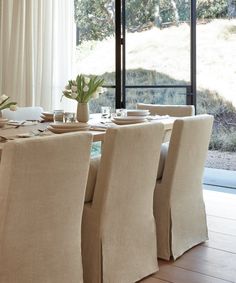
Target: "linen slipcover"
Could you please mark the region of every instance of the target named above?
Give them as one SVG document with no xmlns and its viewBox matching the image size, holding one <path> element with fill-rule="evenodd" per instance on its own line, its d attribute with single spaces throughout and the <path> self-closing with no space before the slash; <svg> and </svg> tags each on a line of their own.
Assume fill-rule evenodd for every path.
<svg viewBox="0 0 236 283">
<path fill-rule="evenodd" d="M 81 221 L 89 164 L 92 135 L 88 133 L 71 133 L 40 138 L 20 139 L 6 143 L 3 150 L 0 166 L 0 282 L 5 283 L 63 283 L 67 282 L 74 283 L 83 282 L 81 251 Z"/>
<path fill-rule="evenodd" d="M 149 110 L 151 115 L 167 115 L 175 117 L 177 117 L 191 116 L 195 115 L 195 107 L 192 105 L 166 105 L 154 104 L 150 104 L 138 103 L 137 105 L 137 109 L 142 109 Z"/>
<path fill-rule="evenodd" d="M 93 282 L 114 283 L 128 283 L 135 282 L 152 273 L 156 272 L 158 268 L 156 246 L 156 231 L 155 222 L 153 214 L 153 195 L 155 184 L 161 144 L 164 133 L 164 126 L 160 123 L 148 123 L 144 124 L 129 125 L 113 128 L 108 128 L 103 146 L 100 165 L 99 164 L 94 194 L 91 202 L 85 204 L 82 225 L 82 254 L 84 273 L 84 282 L 89 283 Z"/>
<path fill-rule="evenodd" d="M 2 110 L 2 114 L 4 118 L 6 118 L 10 120 L 39 120 L 41 119 L 41 115 L 43 111 L 43 108 L 38 106 L 34 106 L 36 107 L 17 107 L 16 111 L 11 111 L 10 109 L 6 109 Z"/>
<path fill-rule="evenodd" d="M 156 183 L 154 195 L 154 215 L 156 220 L 157 232 L 157 248 L 158 257 L 164 259 L 168 260 L 172 257 L 176 259 L 189 249 L 194 246 L 208 239 L 205 207 L 203 199 L 202 182 L 205 161 L 207 154 L 213 121 L 213 116 L 205 114 L 189 117 L 178 118 L 174 123 L 172 134 L 166 159 L 162 179 Z"/>
</svg>

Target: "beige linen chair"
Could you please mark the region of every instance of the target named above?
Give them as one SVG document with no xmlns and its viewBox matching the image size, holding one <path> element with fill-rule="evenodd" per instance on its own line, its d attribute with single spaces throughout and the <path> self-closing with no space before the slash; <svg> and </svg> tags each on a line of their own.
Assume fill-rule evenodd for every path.
<svg viewBox="0 0 236 283">
<path fill-rule="evenodd" d="M 157 228 L 157 247 L 158 257 L 164 259 L 168 260 L 172 257 L 176 259 L 189 249 L 194 246 L 208 239 L 205 209 L 202 190 L 202 180 L 204 169 L 204 165 L 207 154 L 213 121 L 213 116 L 207 115 L 197 115 L 199 116 L 181 118 L 177 119 L 174 124 L 168 152 L 166 160 L 162 179 L 157 181 L 154 196 L 154 212 Z"/>
<path fill-rule="evenodd" d="M 103 146 L 102 154 L 97 176 L 94 194 L 92 202 L 85 204 L 82 226 L 82 253 L 84 273 L 84 282 L 88 283 L 92 282 L 115 283 L 129 283 L 134 282 L 158 270 L 156 246 L 156 234 L 155 221 L 153 215 L 153 194 L 154 190 L 161 143 L 163 138 L 164 130 L 162 123 L 152 123 L 148 124 L 130 125 L 113 128 L 108 128 Z"/>
<path fill-rule="evenodd" d="M 10 109 L 6 109 L 2 110 L 2 114 L 4 118 L 11 120 L 40 120 L 41 113 L 43 112 L 43 108 L 41 107 L 18 107 L 16 111 L 11 111 Z"/>
<path fill-rule="evenodd" d="M 69 134 L 24 140 L 18 140 L 6 143 L 3 150 L 0 168 L 0 282 L 9 283 L 63 283 L 68 282 L 73 283 L 83 282 L 81 250 L 81 224 L 85 190 L 89 165 L 91 140 L 91 135 L 87 133 L 71 133 Z"/>
<path fill-rule="evenodd" d="M 137 105 L 137 109 L 145 109 L 149 110 L 151 115 L 167 115 L 175 117 L 177 117 L 191 116 L 195 115 L 195 107 L 192 105 L 166 105 L 152 104 L 148 104 L 138 103 Z"/>
<path fill-rule="evenodd" d="M 137 105 L 137 109 L 145 109 L 149 110 L 151 115 L 168 115 L 174 117 L 180 117 L 191 116 L 195 115 L 195 107 L 192 105 L 168 105 L 150 104 L 138 103 Z M 162 177 L 164 165 L 165 160 L 168 146 L 168 143 L 162 145 L 161 153 L 158 171 L 157 175 L 157 179 L 159 179 Z M 171 136 L 171 130 L 167 131 L 166 130 L 164 137 L 164 141 L 168 142 L 170 140 Z"/>
</svg>

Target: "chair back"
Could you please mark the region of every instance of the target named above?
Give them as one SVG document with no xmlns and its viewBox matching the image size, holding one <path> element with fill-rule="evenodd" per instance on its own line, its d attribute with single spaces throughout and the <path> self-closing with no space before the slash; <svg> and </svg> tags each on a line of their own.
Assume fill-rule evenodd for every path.
<svg viewBox="0 0 236 283">
<path fill-rule="evenodd" d="M 160 123 L 151 123 L 147 124 L 131 125 L 108 129 L 104 143 L 100 166 L 98 172 L 93 205 L 97 207 L 100 215 L 100 232 L 102 239 L 102 263 L 103 282 L 134 282 L 157 270 L 157 254 L 154 250 L 156 245 L 155 222 L 153 215 L 153 195 L 155 184 L 161 145 L 164 133 L 164 126 Z"/>
<path fill-rule="evenodd" d="M 2 110 L 2 114 L 4 118 L 11 120 L 40 120 L 40 117 L 43 111 L 43 108 L 41 107 L 18 107 L 16 111 L 11 111 L 10 109 L 6 109 Z"/>
<path fill-rule="evenodd" d="M 195 107 L 192 105 L 166 105 L 152 104 L 148 104 L 138 103 L 137 105 L 137 109 L 142 109 L 149 110 L 151 115 L 167 115 L 175 117 L 177 117 L 191 116 L 195 115 Z"/>
<path fill-rule="evenodd" d="M 203 200 L 202 183 L 204 170 L 204 166 L 207 154 L 213 123 L 213 116 L 205 114 L 192 117 L 186 117 L 177 119 L 174 123 L 170 142 L 161 183 L 157 183 L 154 195 L 154 211 L 157 223 L 158 247 L 158 255 L 162 258 L 167 259 L 172 255 L 175 259 L 191 247 L 207 239 L 207 231 L 205 210 Z"/>
<path fill-rule="evenodd" d="M 17 282 L 22 283 L 30 283 L 55 282 L 59 283 L 72 282 L 83 282 L 81 252 L 81 222 L 90 156 L 90 151 L 92 136 L 88 133 L 69 133 L 69 134 L 24 140 L 17 140 L 6 143 L 3 150 L 0 169 L 0 282 L 9 283 Z"/>
</svg>

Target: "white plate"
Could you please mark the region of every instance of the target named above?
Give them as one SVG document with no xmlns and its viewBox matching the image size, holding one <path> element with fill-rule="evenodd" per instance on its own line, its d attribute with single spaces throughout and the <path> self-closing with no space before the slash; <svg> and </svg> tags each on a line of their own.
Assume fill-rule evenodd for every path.
<svg viewBox="0 0 236 283">
<path fill-rule="evenodd" d="M 146 118 L 146 116 L 127 116 L 123 117 L 114 117 L 113 119 L 117 121 L 138 121 L 145 120 Z"/>
<path fill-rule="evenodd" d="M 146 116 L 150 114 L 150 111 L 148 110 L 127 110 L 127 115 L 130 116 Z"/>
<path fill-rule="evenodd" d="M 82 128 L 86 128 L 90 126 L 86 123 L 75 122 L 73 123 L 50 123 L 50 126 L 54 128 L 63 129 Z"/>
<path fill-rule="evenodd" d="M 20 138 L 27 138 L 34 137 L 34 135 L 30 133 L 20 133 L 22 134 L 17 134 L 17 137 Z"/>
<path fill-rule="evenodd" d="M 154 120 L 159 120 L 168 119 L 171 117 L 168 115 L 151 115 L 146 118 L 151 121 Z"/>
<path fill-rule="evenodd" d="M 146 122 L 148 121 L 146 119 L 138 120 L 124 120 L 126 121 L 112 119 L 112 122 L 118 125 L 123 125 L 134 124 Z"/>
<path fill-rule="evenodd" d="M 54 128 L 50 126 L 46 127 L 52 132 L 58 134 L 71 132 L 80 131 L 85 131 L 89 130 L 89 127 L 77 128 L 69 128 L 65 129 L 64 127 L 64 129 L 60 128 Z"/>
<path fill-rule="evenodd" d="M 19 120 L 21 121 L 15 120 L 10 120 L 6 123 L 9 125 L 18 126 L 29 126 L 36 125 L 39 123 L 36 121 L 29 121 Z"/>
</svg>

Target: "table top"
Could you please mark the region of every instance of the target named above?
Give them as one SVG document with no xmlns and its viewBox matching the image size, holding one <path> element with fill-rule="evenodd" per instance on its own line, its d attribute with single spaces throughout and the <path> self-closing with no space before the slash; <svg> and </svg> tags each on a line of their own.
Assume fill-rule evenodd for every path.
<svg viewBox="0 0 236 283">
<path fill-rule="evenodd" d="M 0 136 L 4 137 L 8 139 L 14 139 L 19 138 L 21 137 L 16 137 L 20 134 L 35 133 L 35 131 L 37 133 L 44 132 L 40 135 L 34 135 L 32 134 L 32 138 L 43 138 L 43 136 L 54 135 L 56 135 L 53 133 L 46 129 L 50 123 L 34 123 L 36 124 L 26 125 L 22 125 L 18 127 L 6 124 L 3 128 L 0 128 Z M 98 122 L 102 123 L 99 121 L 94 120 L 89 124 L 93 125 L 89 131 L 93 136 L 93 142 L 102 141 L 103 141 L 106 133 L 106 129 L 105 129 L 104 124 L 101 124 L 104 128 L 99 128 Z M 172 129 L 174 120 L 170 118 L 166 119 L 162 119 L 158 121 L 162 123 L 163 122 L 166 133 L 170 133 Z M 0 155 L 1 157 L 1 152 L 6 142 L 0 142 Z M 109 123 L 108 122 L 109 126 L 120 127 L 112 123 Z M 165 141 L 169 140 L 166 137 L 164 141 Z M 86 132 L 84 131 L 79 131 L 82 132 Z M 103 123 L 107 123 L 105 122 L 103 121 Z"/>
</svg>

